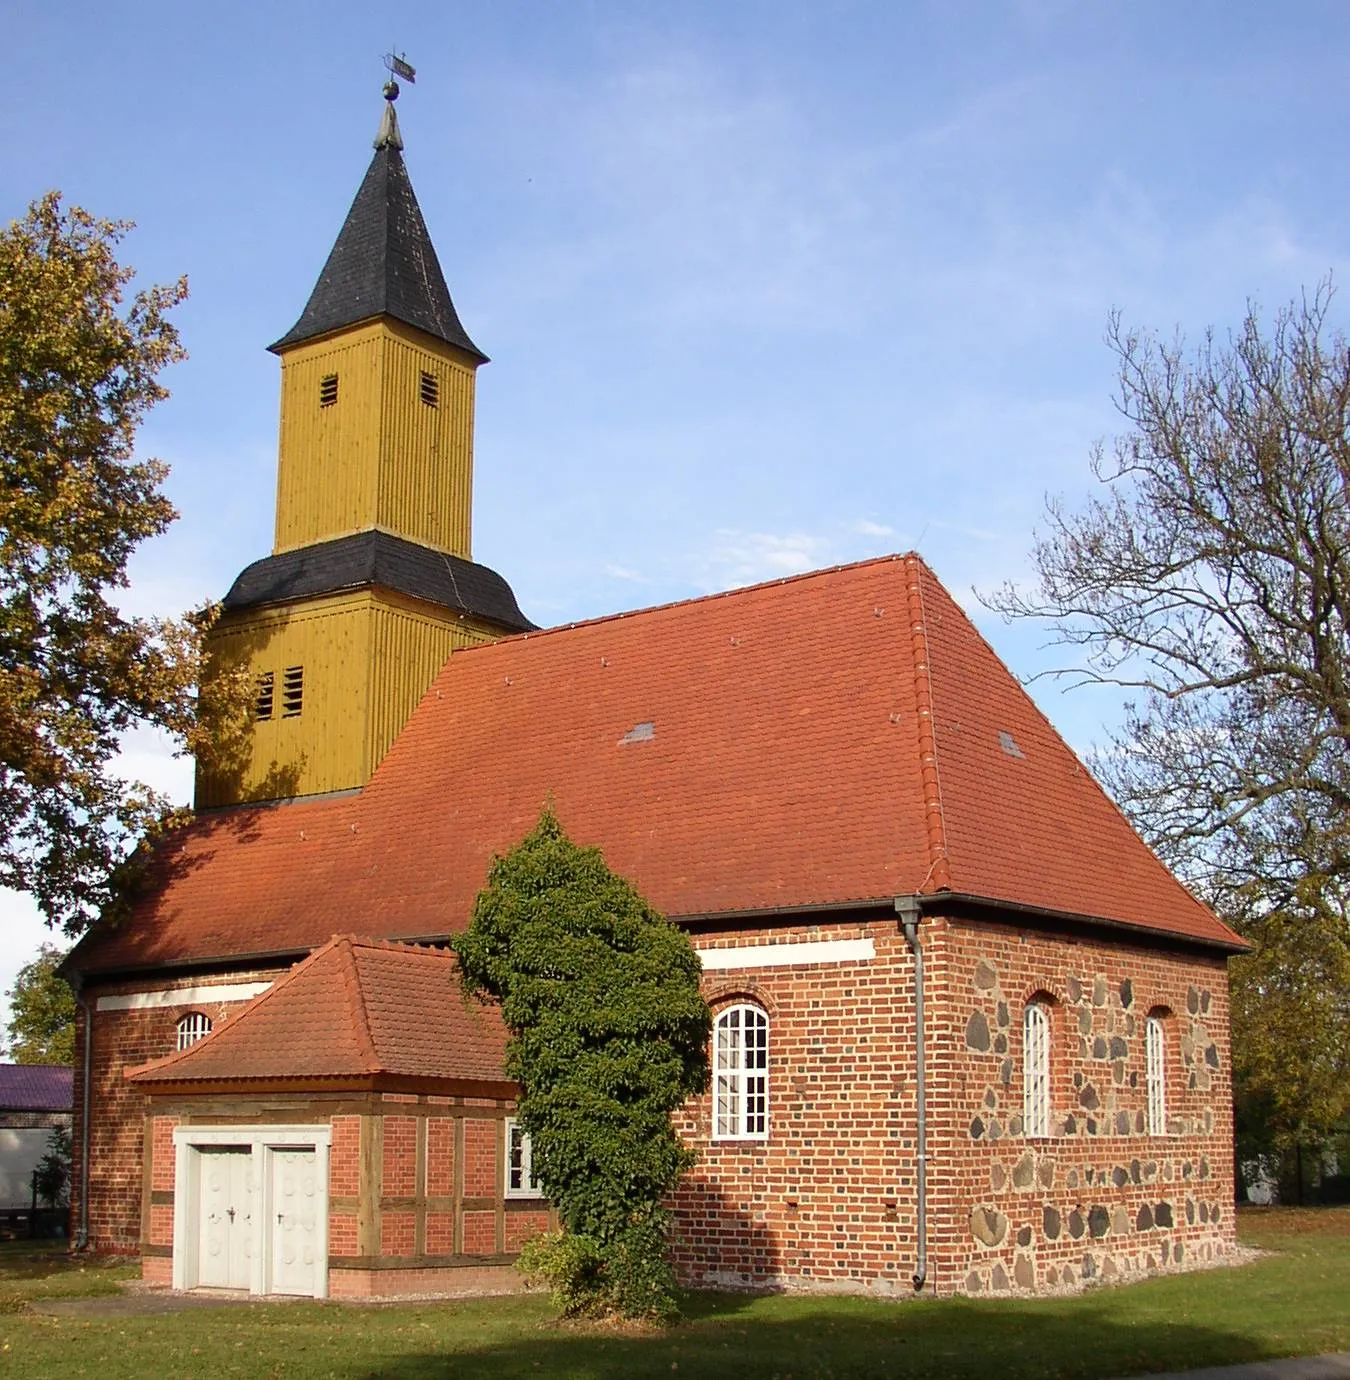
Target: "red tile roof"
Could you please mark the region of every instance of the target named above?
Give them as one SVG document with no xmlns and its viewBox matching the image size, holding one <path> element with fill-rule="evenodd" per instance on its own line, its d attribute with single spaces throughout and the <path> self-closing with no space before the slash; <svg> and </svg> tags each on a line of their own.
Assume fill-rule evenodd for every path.
<svg viewBox="0 0 1350 1380">
<path fill-rule="evenodd" d="M 130 924 L 89 935 L 71 964 L 84 971 L 312 948 L 339 923 L 378 936 L 410 938 L 450 933 L 464 926 L 491 859 L 528 833 L 547 799 L 577 842 L 601 846 L 608 861 L 672 918 L 889 901 L 898 894 L 946 890 L 1113 921 L 1204 942 L 1241 942 L 1166 873 L 919 557 L 895 556 L 691 601 L 523 636 L 453 654 L 368 786 L 357 795 L 205 815 L 161 852 L 158 877 Z"/>
<path fill-rule="evenodd" d="M 129 1079 L 147 1085 L 322 1079 L 361 1081 L 384 1075 L 395 1079 L 503 1083 L 502 1065 L 506 1036 L 498 1011 L 467 999 L 460 986 L 453 953 L 348 936 L 336 936 L 204 1039 L 183 1050 L 129 1072 Z"/>
</svg>

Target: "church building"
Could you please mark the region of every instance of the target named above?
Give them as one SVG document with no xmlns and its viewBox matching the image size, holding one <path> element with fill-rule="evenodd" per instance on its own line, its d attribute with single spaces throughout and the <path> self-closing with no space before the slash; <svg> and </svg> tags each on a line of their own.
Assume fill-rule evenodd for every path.
<svg viewBox="0 0 1350 1380">
<path fill-rule="evenodd" d="M 519 1288 L 512 1262 L 522 1242 L 554 1220 L 515 1114 L 498 1013 L 462 995 L 451 949 L 492 862 L 529 832 L 547 800 L 576 842 L 594 847 L 693 939 L 713 1015 L 712 1090 L 683 1107 L 676 1126 L 699 1159 L 676 1194 L 672 1257 L 688 1286 L 940 1294 L 1060 1288 L 1225 1260 L 1235 1241 L 1227 959 L 1243 942 L 1172 877 L 1134 832 L 918 555 L 896 555 L 674 604 L 541 631 L 522 613 L 506 580 L 471 559 L 474 375 L 486 359 L 459 320 L 405 168 L 392 82 L 372 161 L 300 320 L 276 342 L 282 394 L 274 551 L 234 581 L 209 649 L 217 669 L 245 668 L 255 690 L 251 736 L 234 758 L 198 773 L 196 820 L 157 848 L 131 918 L 90 931 L 65 964 L 79 998 L 73 1219 L 80 1244 L 139 1255 L 147 1281 L 326 1298 Z"/>
</svg>

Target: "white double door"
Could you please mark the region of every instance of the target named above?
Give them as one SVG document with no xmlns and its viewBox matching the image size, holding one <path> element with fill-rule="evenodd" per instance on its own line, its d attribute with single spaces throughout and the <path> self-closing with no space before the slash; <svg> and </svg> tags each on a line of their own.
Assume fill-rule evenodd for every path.
<svg viewBox="0 0 1350 1380">
<path fill-rule="evenodd" d="M 215 1146 L 198 1148 L 197 1286 L 247 1290 L 261 1287 L 254 1257 L 259 1248 L 264 1254 L 261 1288 L 268 1293 L 313 1296 L 321 1294 L 320 1216 L 326 1200 L 319 1174 L 319 1157 L 313 1147 Z"/>
</svg>

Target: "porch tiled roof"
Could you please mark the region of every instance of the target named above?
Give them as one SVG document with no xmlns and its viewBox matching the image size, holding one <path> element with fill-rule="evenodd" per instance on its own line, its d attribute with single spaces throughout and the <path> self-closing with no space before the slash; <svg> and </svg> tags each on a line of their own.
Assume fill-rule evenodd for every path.
<svg viewBox="0 0 1350 1380">
<path fill-rule="evenodd" d="M 127 1077 L 142 1085 L 309 1079 L 363 1079 L 386 1074 L 400 1079 L 503 1082 L 502 1064 L 506 1035 L 497 1010 L 467 999 L 460 987 L 453 954 L 446 951 L 337 935 L 232 1018 L 196 1044 L 130 1072 Z"/>
</svg>

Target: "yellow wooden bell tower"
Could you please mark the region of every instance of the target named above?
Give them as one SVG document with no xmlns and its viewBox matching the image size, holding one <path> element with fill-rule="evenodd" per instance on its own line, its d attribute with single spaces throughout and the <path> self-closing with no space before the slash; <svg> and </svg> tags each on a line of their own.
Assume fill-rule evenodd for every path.
<svg viewBox="0 0 1350 1380">
<path fill-rule="evenodd" d="M 246 568 L 231 587 L 208 646 L 209 674 L 245 667 L 255 692 L 251 729 L 197 774 L 198 808 L 355 789 L 368 780 L 444 660 L 454 649 L 530 628 L 505 580 L 470 559 L 475 370 L 486 361 L 459 321 L 406 171 L 391 82 L 373 159 L 317 283 L 296 325 L 272 347 L 283 368 L 274 554 Z"/>
</svg>

